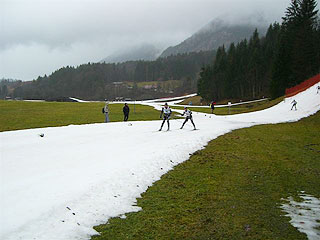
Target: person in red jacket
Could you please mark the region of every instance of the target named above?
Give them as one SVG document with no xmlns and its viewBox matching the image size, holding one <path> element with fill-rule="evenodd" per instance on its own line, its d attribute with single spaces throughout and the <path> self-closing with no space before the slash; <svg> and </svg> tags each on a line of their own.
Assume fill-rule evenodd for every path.
<svg viewBox="0 0 320 240">
<path fill-rule="evenodd" d="M 213 100 L 210 105 L 211 109 L 211 110 L 212 115 L 215 107 L 215 105 L 214 107 L 215 103 Z"/>
</svg>

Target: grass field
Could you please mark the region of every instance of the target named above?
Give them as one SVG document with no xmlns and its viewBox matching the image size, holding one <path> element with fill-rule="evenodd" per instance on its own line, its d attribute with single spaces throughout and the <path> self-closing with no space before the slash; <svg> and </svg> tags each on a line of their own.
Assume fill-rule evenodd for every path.
<svg viewBox="0 0 320 240">
<path fill-rule="evenodd" d="M 268 100 L 259 102 L 251 103 L 240 105 L 233 106 L 229 108 L 227 107 L 223 107 L 215 108 L 213 113 L 217 115 L 224 115 L 244 113 L 249 112 L 262 110 L 273 106 L 279 103 L 284 99 L 282 98 L 277 98 L 279 99 L 272 100 Z M 200 108 L 189 106 L 191 107 L 187 107 L 192 111 L 207 113 L 211 113 L 211 109 L 210 107 L 206 108 Z M 183 109 L 183 107 L 175 106 L 171 108 L 175 109 Z"/>
<path fill-rule="evenodd" d="M 80 103 L 72 102 L 63 103 L 59 102 L 37 102 L 15 101 L 0 101 L 0 132 L 3 131 L 25 129 L 46 127 L 63 126 L 73 124 L 79 124 L 100 123 L 104 122 L 105 117 L 102 113 L 102 108 L 105 106 L 103 102 Z M 159 120 L 159 112 L 150 107 L 141 105 L 129 105 L 130 108 L 129 121 L 144 120 Z M 109 116 L 111 121 L 123 121 L 123 111 L 122 113 L 123 104 L 109 104 L 110 113 Z"/>
<path fill-rule="evenodd" d="M 126 219 L 114 218 L 110 220 L 108 224 L 95 227 L 102 236 L 94 236 L 94 240 L 109 239 L 306 239 L 306 235 L 302 234 L 289 223 L 289 218 L 284 216 L 280 209 L 281 199 L 291 196 L 298 198 L 298 192 L 302 190 L 320 199 L 320 112 L 312 116 L 295 123 L 288 123 L 273 125 L 263 125 L 237 130 L 220 137 L 210 142 L 204 150 L 194 153 L 189 160 L 179 165 L 172 171 L 166 174 L 143 194 L 136 204 L 144 209 L 137 213 L 126 214 Z"/>
<path fill-rule="evenodd" d="M 26 129 L 48 127 L 63 126 L 73 124 L 81 124 L 100 123 L 104 122 L 104 115 L 101 111 L 105 103 L 101 102 L 79 103 L 75 102 L 38 102 L 16 101 L 6 101 L 0 100 L 0 132 L 4 131 Z M 137 104 L 129 104 L 130 110 L 129 121 L 146 120 L 159 120 L 159 112 L 151 107 Z M 235 106 L 230 109 L 230 114 L 242 113 L 264 109 L 274 105 L 283 99 L 278 99 L 276 100 L 243 105 L 239 106 Z M 123 121 L 123 111 L 122 113 L 123 104 L 109 104 L 110 112 L 109 116 L 111 122 Z M 229 115 L 228 108 L 216 108 L 213 114 L 222 115 Z M 211 113 L 211 108 L 196 108 L 190 107 L 192 111 Z M 172 109 L 183 109 L 183 107 L 175 107 Z"/>
</svg>

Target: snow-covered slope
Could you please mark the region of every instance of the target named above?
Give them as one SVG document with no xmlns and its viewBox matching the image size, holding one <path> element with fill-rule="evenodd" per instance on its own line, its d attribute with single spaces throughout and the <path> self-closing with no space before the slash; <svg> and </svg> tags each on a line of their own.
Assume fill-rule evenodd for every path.
<svg viewBox="0 0 320 240">
<path fill-rule="evenodd" d="M 0 239 L 87 239 L 95 232 L 92 227 L 104 222 L 111 217 L 120 215 L 132 211 L 137 211 L 141 209 L 135 206 L 136 198 L 164 174 L 178 164 L 188 159 L 189 154 L 204 147 L 211 140 L 232 130 L 259 124 L 275 123 L 295 121 L 315 113 L 320 110 L 320 94 L 316 94 L 315 86 L 269 109 L 257 112 L 228 116 L 218 116 L 209 114 L 193 113 L 195 123 L 200 131 L 192 131 L 192 126 L 187 124 L 184 129 L 179 130 L 183 120 L 171 120 L 171 131 L 157 131 L 162 121 L 124 122 L 95 124 L 13 131 L 0 133 L 0 176 Z M 290 111 L 292 98 L 298 102 L 298 111 Z M 159 108 L 159 103 L 146 103 Z M 44 137 L 39 137 L 40 133 L 44 133 Z"/>
</svg>

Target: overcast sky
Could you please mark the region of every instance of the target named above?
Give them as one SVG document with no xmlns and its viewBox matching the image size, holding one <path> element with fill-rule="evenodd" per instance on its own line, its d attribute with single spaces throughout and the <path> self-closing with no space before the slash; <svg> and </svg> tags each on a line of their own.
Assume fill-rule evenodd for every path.
<svg viewBox="0 0 320 240">
<path fill-rule="evenodd" d="M 269 23 L 276 21 L 280 22 L 285 10 L 290 4 L 290 0 L 0 0 L 0 78 L 11 78 L 23 80 L 32 80 L 45 74 L 49 75 L 54 71 L 64 66 L 77 66 L 84 63 L 97 62 L 111 54 L 125 48 L 143 43 L 153 44 L 162 49 L 180 43 L 215 18 L 220 18 L 230 22 L 241 22 L 252 21 L 261 17 Z"/>
</svg>

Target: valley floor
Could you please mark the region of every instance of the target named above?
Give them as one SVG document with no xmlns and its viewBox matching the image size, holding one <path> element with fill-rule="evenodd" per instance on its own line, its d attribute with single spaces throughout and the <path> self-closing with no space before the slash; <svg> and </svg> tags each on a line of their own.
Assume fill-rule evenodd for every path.
<svg viewBox="0 0 320 240">
<path fill-rule="evenodd" d="M 171 120 L 170 131 L 158 131 L 161 121 L 125 122 L 106 123 L 13 131 L 0 133 L 1 147 L 1 192 L 0 204 L 1 208 L 0 231 L 0 239 L 86 239 L 97 233 L 93 228 L 111 218 L 131 212 L 141 211 L 140 207 L 136 206 L 137 198 L 164 174 L 189 158 L 191 154 L 203 148 L 209 141 L 233 130 L 258 125 L 297 121 L 313 114 L 320 110 L 320 97 L 312 88 L 293 97 L 298 103 L 298 111 L 290 111 L 292 98 L 286 99 L 277 105 L 268 109 L 257 112 L 227 116 L 217 116 L 212 114 L 198 113 L 193 114 L 198 131 L 192 131 L 192 127 L 187 124 L 183 130 L 179 129 L 182 123 L 181 119 Z M 149 103 L 150 105 L 160 109 L 159 103 Z M 39 137 L 39 133 L 43 133 L 45 137 Z"/>
</svg>

